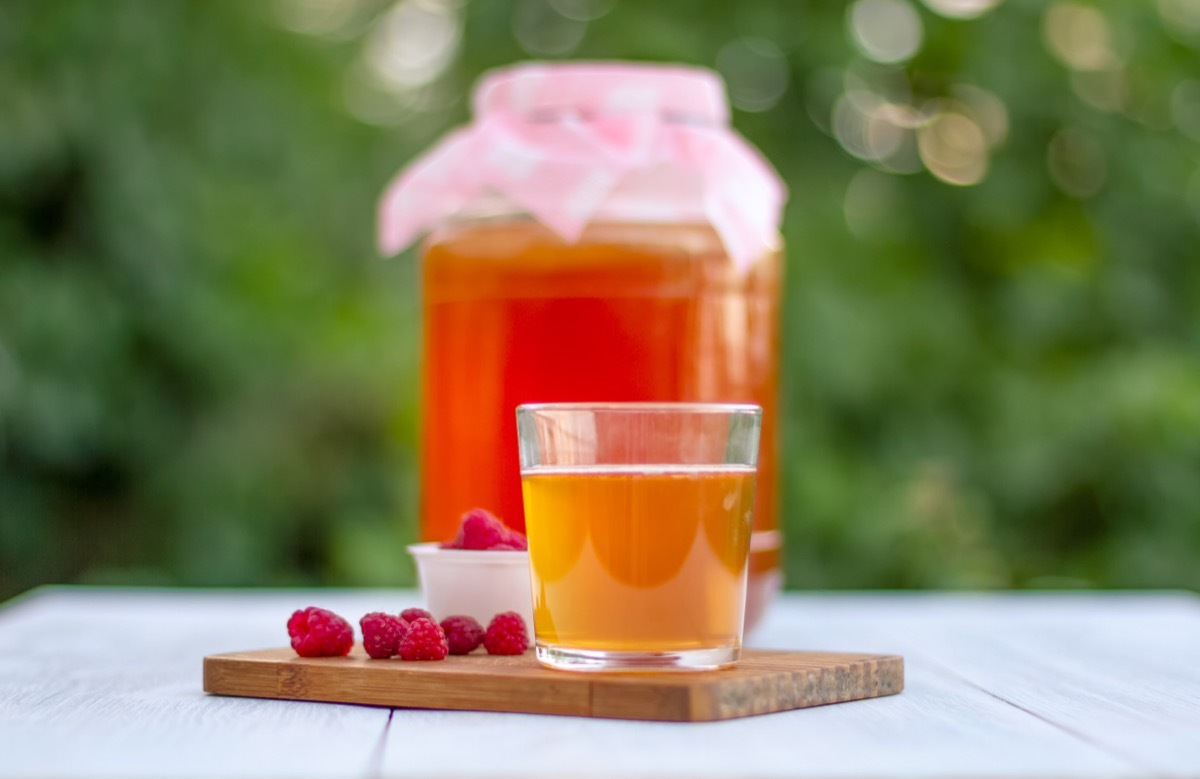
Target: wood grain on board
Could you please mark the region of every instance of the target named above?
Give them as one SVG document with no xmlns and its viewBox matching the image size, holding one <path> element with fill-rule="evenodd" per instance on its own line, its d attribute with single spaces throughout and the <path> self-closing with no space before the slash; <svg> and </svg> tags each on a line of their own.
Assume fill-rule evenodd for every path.
<svg viewBox="0 0 1200 779">
<path fill-rule="evenodd" d="M 411 662 L 368 659 L 357 646 L 348 658 L 299 659 L 291 649 L 273 649 L 208 656 L 204 661 L 204 691 L 214 694 L 397 707 L 533 713 L 657 721 L 715 721 L 896 694 L 904 688 L 904 668 L 901 656 L 845 653 L 746 650 L 736 667 L 713 672 L 600 674 L 557 671 L 540 667 L 531 653 L 515 657 L 476 655 L 451 657 L 441 662 Z"/>
</svg>

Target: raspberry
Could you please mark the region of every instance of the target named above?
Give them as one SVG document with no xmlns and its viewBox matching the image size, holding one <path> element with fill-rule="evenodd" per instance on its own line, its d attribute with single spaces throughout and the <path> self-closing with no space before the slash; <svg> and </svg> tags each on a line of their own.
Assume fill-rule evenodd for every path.
<svg viewBox="0 0 1200 779">
<path fill-rule="evenodd" d="M 363 616 L 360 620 L 364 649 L 372 659 L 385 659 L 397 654 L 400 641 L 408 631 L 408 623 L 400 617 L 380 612 L 372 612 Z"/>
<path fill-rule="evenodd" d="M 292 648 L 302 657 L 322 657 L 343 656 L 348 654 L 354 643 L 354 634 L 352 626 L 345 619 L 330 611 L 316 607 L 309 607 L 293 613 L 287 624 Z"/>
<path fill-rule="evenodd" d="M 505 527 L 502 541 L 488 547 L 488 551 L 527 551 L 528 547 L 527 539 L 525 535 L 512 529 Z"/>
<path fill-rule="evenodd" d="M 496 615 L 489 624 L 483 642 L 489 655 L 518 655 L 524 653 L 528 647 L 528 636 L 523 618 L 515 612 L 510 611 Z"/>
<path fill-rule="evenodd" d="M 401 659 L 409 661 L 422 660 L 442 660 L 447 656 L 448 650 L 447 638 L 440 626 L 431 620 L 423 618 L 419 618 L 410 623 L 408 631 L 399 644 L 399 654 Z"/>
<path fill-rule="evenodd" d="M 470 653 L 483 642 L 484 630 L 478 621 L 469 616 L 456 615 L 449 617 L 440 623 L 448 642 L 449 654 L 456 655 L 464 655 Z"/>
<path fill-rule="evenodd" d="M 403 610 L 400 614 L 400 618 L 411 624 L 415 619 L 424 618 L 432 621 L 436 621 L 431 613 L 425 609 L 413 607 Z"/>
<path fill-rule="evenodd" d="M 487 550 L 498 549 L 521 550 L 527 549 L 527 542 L 524 535 L 507 527 L 495 516 L 483 509 L 476 508 L 463 515 L 458 532 L 451 542 L 443 544 L 443 548 L 474 550 Z"/>
</svg>

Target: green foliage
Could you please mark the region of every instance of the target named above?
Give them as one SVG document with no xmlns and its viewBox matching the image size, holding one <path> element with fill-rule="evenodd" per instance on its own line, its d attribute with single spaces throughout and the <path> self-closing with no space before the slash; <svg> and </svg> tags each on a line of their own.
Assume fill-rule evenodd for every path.
<svg viewBox="0 0 1200 779">
<path fill-rule="evenodd" d="M 480 71 L 558 47 L 575 57 L 671 60 L 732 68 L 722 54 L 735 39 L 782 55 L 786 88 L 765 111 L 737 111 L 734 124 L 777 165 L 792 189 L 784 227 L 789 259 L 784 324 L 784 507 L 788 582 L 797 587 L 1200 586 L 1200 29 L 1161 15 L 1187 4 L 1102 2 L 1119 62 L 1106 70 L 1072 71 L 1047 46 L 1048 2 L 1008 0 L 977 20 L 946 19 L 918 5 L 925 42 L 906 66 L 871 65 L 849 40 L 847 6 L 814 2 L 624 2 L 585 24 L 558 12 L 605 8 L 598 0 L 445 3 L 463 22 L 457 59 L 431 84 L 403 95 L 381 92 L 363 59 L 390 0 L 356 0 L 319 35 L 285 28 L 317 0 L 242 3 L 231 0 L 7 0 L 0 16 L 0 598 L 43 581 L 180 584 L 394 584 L 412 581 L 402 544 L 414 536 L 419 310 L 412 257 L 380 262 L 372 246 L 374 203 L 388 176 L 467 112 L 463 95 Z M 1007 130 L 977 185 L 949 186 L 918 166 L 903 175 L 847 154 L 830 123 L 835 97 L 851 81 L 918 107 L 972 85 L 996 95 L 1006 108 Z"/>
<path fill-rule="evenodd" d="M 414 268 L 374 257 L 370 217 L 376 192 L 398 159 L 333 100 L 338 61 L 237 4 L 134 2 L 8 4 L 1 103 L 0 323 L 2 456 L 0 463 L 0 592 L 47 580 L 200 584 L 267 584 L 406 580 L 404 565 L 381 564 L 381 552 L 410 535 L 416 371 Z"/>
</svg>

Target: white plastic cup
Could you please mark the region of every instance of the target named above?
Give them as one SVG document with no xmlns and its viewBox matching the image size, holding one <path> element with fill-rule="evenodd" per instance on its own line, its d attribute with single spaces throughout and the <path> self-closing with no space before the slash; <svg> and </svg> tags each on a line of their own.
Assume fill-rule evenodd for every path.
<svg viewBox="0 0 1200 779">
<path fill-rule="evenodd" d="M 445 549 L 435 542 L 410 545 L 406 547 L 416 562 L 420 584 L 428 610 L 440 621 L 455 615 L 471 616 L 486 628 L 493 617 L 502 612 L 514 611 L 523 617 L 530 636 L 533 630 L 533 614 L 528 551 L 486 551 Z"/>
</svg>

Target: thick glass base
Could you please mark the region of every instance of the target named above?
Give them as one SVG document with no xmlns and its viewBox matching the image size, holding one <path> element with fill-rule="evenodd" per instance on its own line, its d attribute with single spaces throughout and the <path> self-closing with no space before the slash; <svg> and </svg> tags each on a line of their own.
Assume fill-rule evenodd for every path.
<svg viewBox="0 0 1200 779">
<path fill-rule="evenodd" d="M 734 645 L 692 650 L 639 652 L 571 649 L 546 645 L 539 642 L 536 646 L 536 657 L 541 664 L 555 669 L 591 672 L 626 672 L 697 671 L 714 670 L 733 665 L 740 657 L 740 645 Z"/>
</svg>

